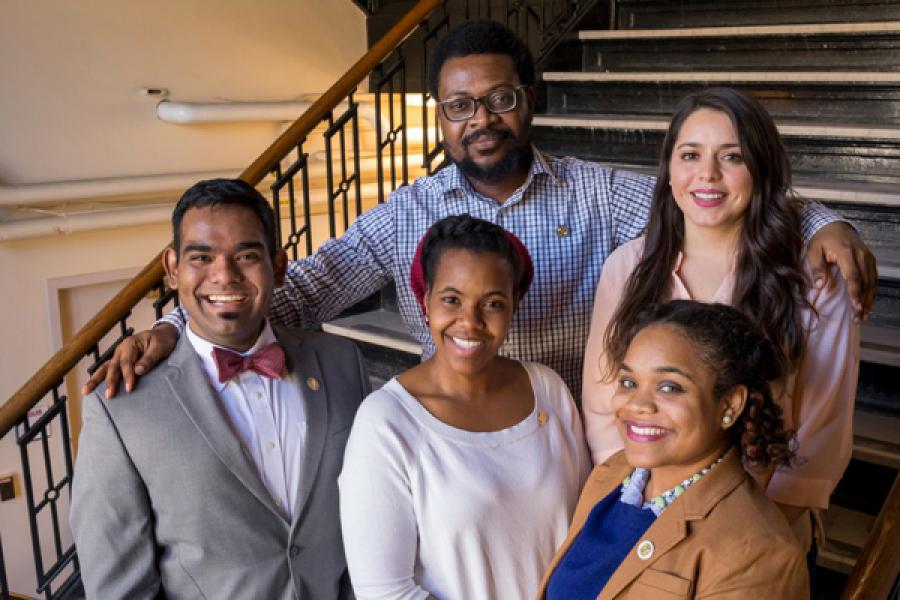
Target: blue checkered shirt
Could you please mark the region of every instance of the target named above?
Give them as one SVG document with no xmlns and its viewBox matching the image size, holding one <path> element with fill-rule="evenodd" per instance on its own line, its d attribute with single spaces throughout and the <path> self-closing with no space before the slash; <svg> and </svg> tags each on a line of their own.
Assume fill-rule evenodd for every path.
<svg viewBox="0 0 900 600">
<path fill-rule="evenodd" d="M 458 169 L 452 165 L 393 192 L 388 201 L 361 215 L 341 237 L 328 240 L 312 255 L 289 264 L 284 286 L 276 290 L 269 314 L 271 322 L 304 327 L 328 320 L 395 280 L 400 310 L 410 332 L 422 345 L 425 359 L 433 353 L 434 345 L 408 281 L 414 249 L 429 226 L 445 216 L 465 213 L 497 224 L 515 233 L 529 250 L 534 264 L 534 282 L 520 305 L 501 353 L 516 359 L 544 363 L 558 372 L 578 399 L 580 395 L 583 352 L 589 329 L 594 295 L 605 259 L 617 247 L 639 236 L 645 228 L 656 178 L 570 157 L 554 158 L 535 150 L 531 169 L 524 184 L 502 205 L 476 192 Z M 818 228 L 838 218 L 817 203 L 808 203 L 803 210 L 803 235 L 807 242 Z M 183 317 L 176 311 L 163 319 L 182 329 Z"/>
</svg>

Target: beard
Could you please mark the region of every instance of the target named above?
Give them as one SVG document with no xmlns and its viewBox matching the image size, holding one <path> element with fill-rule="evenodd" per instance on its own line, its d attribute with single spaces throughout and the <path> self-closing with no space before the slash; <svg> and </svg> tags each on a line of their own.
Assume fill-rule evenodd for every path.
<svg viewBox="0 0 900 600">
<path fill-rule="evenodd" d="M 490 130 L 491 134 L 498 135 L 501 140 L 513 140 L 513 144 L 509 146 L 506 151 L 497 162 L 488 166 L 479 166 L 468 153 L 464 152 L 462 159 L 458 160 L 448 154 L 451 160 L 467 178 L 486 183 L 499 183 L 514 173 L 522 166 L 530 163 L 532 156 L 530 138 L 527 134 L 522 137 L 521 141 L 515 140 L 510 132 L 505 130 Z M 489 131 L 483 129 L 474 132 L 462 140 L 463 149 L 466 151 L 473 140 Z"/>
</svg>

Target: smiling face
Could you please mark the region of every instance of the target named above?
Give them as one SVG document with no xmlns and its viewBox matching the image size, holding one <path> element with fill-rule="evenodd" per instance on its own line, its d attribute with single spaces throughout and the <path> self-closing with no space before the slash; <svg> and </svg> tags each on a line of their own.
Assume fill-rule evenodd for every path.
<svg viewBox="0 0 900 600">
<path fill-rule="evenodd" d="M 481 102 L 477 104 L 475 115 L 468 120 L 454 121 L 448 120 L 442 110 L 438 110 L 438 117 L 443 135 L 443 147 L 453 162 L 458 165 L 465 175 L 480 181 L 497 182 L 516 175 L 530 146 L 530 127 L 534 97 L 532 88 L 518 89 L 516 109 L 500 114 L 489 113 Z M 509 56 L 501 54 L 474 54 L 469 56 L 451 58 L 446 61 L 440 71 L 438 86 L 439 100 L 444 101 L 465 97 L 479 97 L 501 90 L 515 88 L 521 85 L 512 60 Z"/>
<path fill-rule="evenodd" d="M 178 290 L 180 304 L 189 312 L 191 331 L 211 343 L 236 350 L 247 350 L 256 341 L 271 300 L 272 288 L 282 283 L 287 258 L 282 250 L 277 251 L 274 261 L 267 252 L 262 224 L 251 209 L 231 203 L 188 209 L 180 225 L 180 248 L 178 254 L 170 247 L 163 257 L 170 287 Z"/>
<path fill-rule="evenodd" d="M 685 337 L 681 330 L 671 325 L 658 324 L 649 326 L 639 332 L 631 342 L 617 376 L 617 387 L 612 401 L 620 434 L 624 441 L 627 460 L 633 466 L 653 469 L 653 477 L 676 484 L 707 466 L 723 453 L 728 444 L 722 422 L 723 417 L 727 412 L 735 422 L 743 407 L 741 391 L 737 390 L 719 399 L 714 398 L 715 374 L 704 361 L 695 345 Z"/>
<path fill-rule="evenodd" d="M 683 123 L 677 136 L 669 162 L 670 184 L 675 201 L 684 214 L 686 228 L 713 228 L 730 232 L 739 230 L 753 194 L 753 179 L 744 161 L 738 135 L 728 115 L 720 111 L 702 108 L 692 113 Z"/>
<path fill-rule="evenodd" d="M 425 306 L 431 334 L 436 346 L 436 361 L 458 373 L 475 374 L 484 369 L 496 355 L 507 335 L 515 309 L 512 266 L 505 260 L 492 252 L 478 253 L 460 249 L 447 249 L 440 257 L 432 284 L 425 296 Z"/>
</svg>

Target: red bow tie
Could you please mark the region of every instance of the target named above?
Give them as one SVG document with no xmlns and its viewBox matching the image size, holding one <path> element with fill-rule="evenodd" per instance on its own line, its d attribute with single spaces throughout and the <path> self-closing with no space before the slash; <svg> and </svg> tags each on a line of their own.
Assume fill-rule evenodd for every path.
<svg viewBox="0 0 900 600">
<path fill-rule="evenodd" d="M 217 347 L 213 348 L 212 357 L 217 366 L 219 383 L 224 383 L 243 371 L 250 370 L 266 377 L 280 379 L 285 365 L 285 354 L 279 343 L 275 342 L 248 356 L 244 356 L 232 351 Z"/>
</svg>

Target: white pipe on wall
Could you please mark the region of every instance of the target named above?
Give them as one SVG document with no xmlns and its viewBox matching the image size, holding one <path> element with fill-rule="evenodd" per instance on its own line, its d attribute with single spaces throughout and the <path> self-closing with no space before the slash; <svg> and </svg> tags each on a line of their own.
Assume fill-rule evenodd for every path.
<svg viewBox="0 0 900 600">
<path fill-rule="evenodd" d="M 204 103 L 176 102 L 162 99 L 157 105 L 157 115 L 160 120 L 171 123 L 184 124 L 243 122 L 285 122 L 294 121 L 312 105 L 313 100 L 257 102 L 222 102 Z M 376 122 L 376 113 L 374 103 L 363 101 L 358 103 L 359 116 L 367 121 L 374 130 Z M 348 107 L 345 100 L 334 109 L 334 115 L 341 115 Z M 388 123 L 382 125 L 382 135 L 388 132 Z"/>
<path fill-rule="evenodd" d="M 148 193 L 160 193 L 173 190 L 183 190 L 202 179 L 221 178 L 231 178 L 236 177 L 240 169 L 221 171 L 209 171 L 175 174 L 99 179 L 33 184 L 5 187 L 0 187 L 0 206 L 11 206 L 34 205 Z"/>
<path fill-rule="evenodd" d="M 52 216 L 4 223 L 0 223 L 0 242 L 53 235 L 64 235 L 82 231 L 105 229 L 165 222 L 171 218 L 173 204 L 167 204 L 148 207 L 128 208 L 108 211 Z"/>
<path fill-rule="evenodd" d="M 239 102 L 195 103 L 164 100 L 157 103 L 157 115 L 160 120 L 171 123 L 184 124 L 260 121 L 277 122 L 294 120 L 311 106 L 312 102 L 308 101 Z"/>
</svg>

